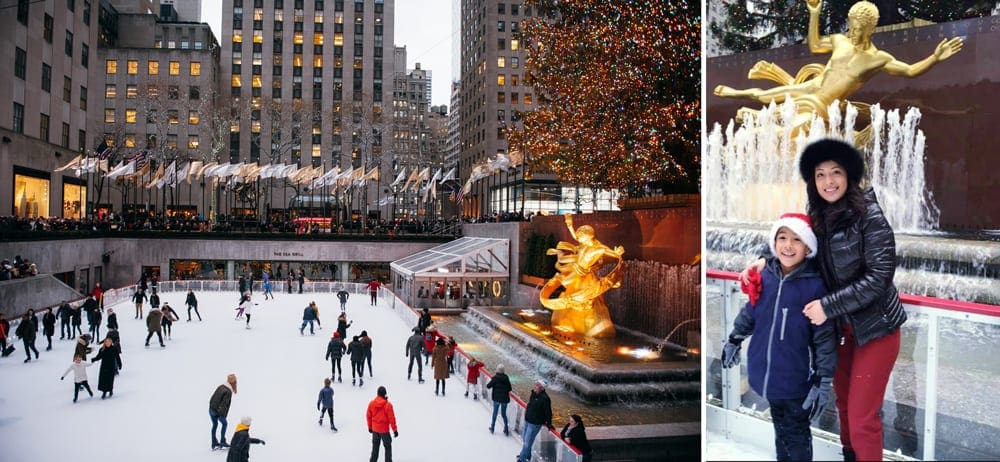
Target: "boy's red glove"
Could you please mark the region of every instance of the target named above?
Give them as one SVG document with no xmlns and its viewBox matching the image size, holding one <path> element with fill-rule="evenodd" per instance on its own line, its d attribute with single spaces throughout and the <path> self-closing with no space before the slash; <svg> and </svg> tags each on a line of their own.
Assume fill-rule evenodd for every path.
<svg viewBox="0 0 1000 462">
<path fill-rule="evenodd" d="M 762 281 L 760 273 L 752 268 L 748 270 L 748 282 L 742 282 L 741 280 L 740 288 L 742 292 L 748 295 L 749 301 L 751 306 L 755 306 L 762 290 Z"/>
</svg>

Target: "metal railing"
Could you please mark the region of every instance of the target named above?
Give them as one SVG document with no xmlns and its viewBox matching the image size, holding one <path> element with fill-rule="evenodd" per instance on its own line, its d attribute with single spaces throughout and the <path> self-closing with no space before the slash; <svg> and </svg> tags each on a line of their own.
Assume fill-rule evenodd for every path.
<svg viewBox="0 0 1000 462">
<path fill-rule="evenodd" d="M 909 320 L 901 327 L 901 348 L 889 382 L 882 408 L 882 417 L 885 436 L 885 457 L 891 460 L 1000 460 L 1000 408 L 990 404 L 1000 371 L 1000 306 L 987 305 L 917 296 L 903 295 L 902 299 Z M 731 436 L 762 435 L 763 429 L 751 427 L 770 424 L 768 403 L 746 386 L 745 348 L 740 368 L 721 369 L 721 349 L 736 316 L 748 299 L 740 292 L 736 273 L 708 270 L 706 280 L 706 317 L 704 351 L 708 366 L 706 374 L 706 403 L 708 414 L 708 428 Z M 817 444 L 839 450 L 839 424 L 835 407 L 830 405 L 814 429 Z"/>
</svg>

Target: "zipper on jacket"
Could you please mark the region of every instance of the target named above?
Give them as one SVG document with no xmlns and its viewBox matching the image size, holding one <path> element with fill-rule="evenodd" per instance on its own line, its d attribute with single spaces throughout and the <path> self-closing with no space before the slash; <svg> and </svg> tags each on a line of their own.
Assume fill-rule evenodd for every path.
<svg viewBox="0 0 1000 462">
<path fill-rule="evenodd" d="M 771 361 L 775 327 L 777 320 L 778 305 L 781 298 L 781 294 L 785 277 L 783 275 L 779 277 L 779 285 L 774 306 L 772 309 L 772 319 L 770 327 L 766 357 L 766 363 L 764 380 L 762 388 L 763 396 L 762 396 L 766 401 L 768 392 L 768 387 L 771 365 Z"/>
<path fill-rule="evenodd" d="M 787 318 L 788 308 L 786 307 L 782 309 L 782 319 L 780 336 L 779 340 L 783 341 L 785 337 L 785 333 Z"/>
</svg>

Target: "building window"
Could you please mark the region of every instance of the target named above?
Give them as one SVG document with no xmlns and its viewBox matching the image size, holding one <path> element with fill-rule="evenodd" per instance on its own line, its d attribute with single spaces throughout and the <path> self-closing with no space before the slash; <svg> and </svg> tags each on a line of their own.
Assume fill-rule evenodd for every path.
<svg viewBox="0 0 1000 462">
<path fill-rule="evenodd" d="M 519 41 L 518 39 L 514 39 L 512 38 L 510 42 L 511 48 L 509 48 L 513 51 L 515 51 L 519 50 Z"/>
<path fill-rule="evenodd" d="M 169 64 L 169 75 L 176 76 L 180 75 L 180 62 L 178 61 L 170 61 Z"/>
<path fill-rule="evenodd" d="M 75 12 L 75 0 L 67 0 L 67 9 L 72 12 Z"/>
<path fill-rule="evenodd" d="M 199 136 L 197 135 L 188 135 L 188 144 L 187 142 L 188 149 L 198 149 L 199 147 Z"/>
<path fill-rule="evenodd" d="M 48 115 L 44 114 L 40 114 L 39 134 L 39 138 L 47 142 L 49 141 L 49 131 L 50 119 Z"/>
<path fill-rule="evenodd" d="M 519 58 L 517 57 L 511 57 L 511 66 L 513 69 L 517 69 L 519 66 Z"/>
<path fill-rule="evenodd" d="M 64 76 L 63 98 L 66 103 L 71 102 L 71 93 L 72 81 L 70 77 Z"/>
<path fill-rule="evenodd" d="M 104 122 L 110 124 L 116 123 L 115 122 L 115 109 L 111 108 L 106 108 L 105 111 Z"/>
<path fill-rule="evenodd" d="M 497 26 L 497 30 L 500 32 L 504 32 L 505 30 L 505 22 L 503 21 L 498 21 Z"/>
<path fill-rule="evenodd" d="M 497 95 L 497 102 L 500 103 L 505 103 L 506 101 L 506 93 L 504 92 L 498 92 Z"/>
<path fill-rule="evenodd" d="M 137 97 L 137 85 L 135 84 L 127 84 L 126 87 L 126 99 L 136 99 Z"/>
<path fill-rule="evenodd" d="M 44 18 L 43 33 L 44 38 L 47 43 L 51 44 L 53 39 L 54 25 L 54 21 L 52 16 L 45 14 Z"/>
<path fill-rule="evenodd" d="M 13 131 L 20 134 L 24 134 L 24 106 L 14 101 L 13 106 Z"/>
<path fill-rule="evenodd" d="M 27 56 L 26 51 L 16 46 L 15 58 L 15 62 L 14 73 L 16 77 L 22 79 L 22 80 L 26 79 Z"/>
<path fill-rule="evenodd" d="M 51 66 L 44 63 L 42 65 L 41 88 L 43 91 L 50 92 L 51 90 Z"/>
<path fill-rule="evenodd" d="M 117 61 L 115 60 L 106 60 L 106 74 L 111 75 L 116 74 L 117 72 Z"/>
<path fill-rule="evenodd" d="M 167 111 L 167 115 L 169 124 L 174 125 L 179 124 L 179 119 L 178 110 L 174 109 L 171 109 Z"/>
<path fill-rule="evenodd" d="M 87 87 L 81 86 L 80 89 L 80 109 L 82 110 L 86 110 L 87 108 Z"/>
<path fill-rule="evenodd" d="M 128 124 L 135 124 L 137 120 L 137 110 L 135 109 L 130 109 L 126 108 L 126 113 L 125 122 Z"/>
<path fill-rule="evenodd" d="M 85 0 L 83 10 L 83 21 L 85 25 L 90 25 L 91 10 L 91 5 L 90 1 Z"/>
<path fill-rule="evenodd" d="M 197 125 L 200 121 L 200 116 L 198 111 L 196 110 L 189 110 L 188 123 L 190 125 Z"/>
<path fill-rule="evenodd" d="M 28 25 L 29 4 L 29 0 L 18 0 L 17 7 L 17 21 L 24 25 Z"/>
<path fill-rule="evenodd" d="M 124 137 L 124 147 L 130 148 L 134 148 L 136 144 L 135 141 L 135 135 L 133 134 L 126 134 Z"/>
<path fill-rule="evenodd" d="M 116 84 L 106 84 L 105 93 L 105 98 L 108 99 L 112 99 L 116 98 Z"/>
<path fill-rule="evenodd" d="M 497 79 L 497 85 L 500 86 L 504 86 L 505 84 L 505 74 L 498 74 Z"/>
<path fill-rule="evenodd" d="M 191 62 L 190 65 L 190 75 L 193 76 L 200 76 L 201 74 L 201 63 L 199 62 Z"/>
<path fill-rule="evenodd" d="M 78 150 L 81 152 L 85 151 L 86 147 L 86 131 L 84 130 L 79 130 L 78 133 Z"/>
<path fill-rule="evenodd" d="M 505 4 L 503 3 L 498 3 L 498 14 L 505 14 Z"/>
<path fill-rule="evenodd" d="M 148 75 L 158 75 L 159 71 L 159 65 L 158 61 L 154 60 L 152 60 L 148 62 Z"/>
<path fill-rule="evenodd" d="M 81 61 L 81 65 L 85 68 L 89 68 L 89 46 L 86 44 L 82 44 Z"/>
<path fill-rule="evenodd" d="M 506 58 L 502 56 L 501 56 L 497 58 L 497 67 L 500 68 L 505 68 L 506 64 Z"/>
<path fill-rule="evenodd" d="M 138 61 L 136 60 L 127 60 L 127 74 L 132 75 L 137 75 L 138 71 Z"/>
<path fill-rule="evenodd" d="M 168 88 L 168 99 L 172 100 L 176 100 L 179 99 L 179 87 L 176 85 L 169 85 Z"/>
<path fill-rule="evenodd" d="M 190 86 L 189 89 L 189 100 L 199 100 L 200 98 L 200 87 L 198 86 Z"/>
<path fill-rule="evenodd" d="M 73 55 L 73 34 L 67 29 L 65 40 L 65 54 L 70 57 L 74 56 Z"/>
<path fill-rule="evenodd" d="M 531 105 L 533 101 L 532 100 L 532 95 L 530 94 L 525 94 L 523 98 L 523 104 L 527 105 Z"/>
</svg>

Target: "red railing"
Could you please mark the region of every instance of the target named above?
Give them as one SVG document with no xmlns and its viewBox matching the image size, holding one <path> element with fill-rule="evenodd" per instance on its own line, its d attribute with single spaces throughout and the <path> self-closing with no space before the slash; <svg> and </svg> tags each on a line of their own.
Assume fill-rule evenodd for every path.
<svg viewBox="0 0 1000 462">
<path fill-rule="evenodd" d="M 929 308 L 983 315 L 994 317 L 1000 317 L 1000 306 L 955 300 L 951 300 L 918 295 L 904 294 L 900 294 L 901 301 L 905 304 Z M 740 273 L 712 269 L 706 269 L 706 277 L 709 278 L 737 281 Z"/>
</svg>

